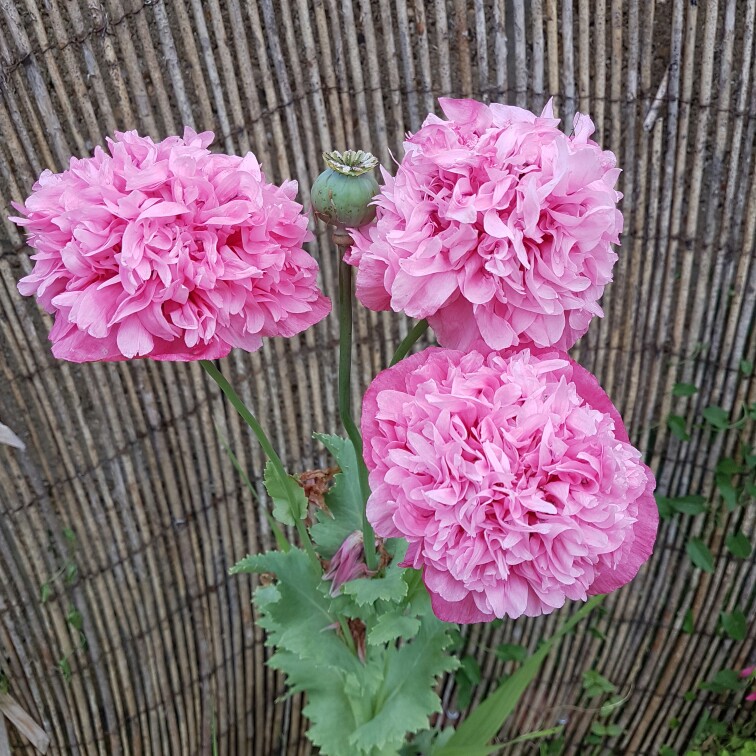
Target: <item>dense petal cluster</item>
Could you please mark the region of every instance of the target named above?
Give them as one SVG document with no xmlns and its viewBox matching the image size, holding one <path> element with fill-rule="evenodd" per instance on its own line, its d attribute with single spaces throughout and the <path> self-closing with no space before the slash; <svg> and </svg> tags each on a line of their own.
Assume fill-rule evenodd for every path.
<svg viewBox="0 0 756 756">
<path fill-rule="evenodd" d="M 619 174 L 614 156 L 589 139 L 595 128 L 589 117 L 578 114 L 570 137 L 560 131 L 549 102 L 540 117 L 516 107 L 465 100 L 440 99 L 447 121 L 430 114 L 419 131 L 404 142 L 405 154 L 394 177 L 383 171 L 384 185 L 376 200 L 377 223 L 353 232 L 354 244 L 346 260 L 357 266 L 357 297 L 370 309 L 402 311 L 414 318 L 427 318 L 442 346 L 465 350 L 481 338 L 493 350 L 528 344 L 568 349 L 585 333 L 593 316 L 603 314 L 598 304 L 617 257 L 610 245 L 618 243 L 623 221 L 616 204 L 622 196 L 613 189 Z"/>
<path fill-rule="evenodd" d="M 372 493 L 367 506 L 369 520 L 381 537 L 402 537 L 410 543 L 405 564 L 422 570 L 435 612 L 442 620 L 465 623 L 550 613 L 569 599 L 584 600 L 590 595 L 610 592 L 632 579 L 652 552 L 658 522 L 653 476 L 629 441 L 620 417 L 594 377 L 559 351 L 526 349 L 486 354 L 429 348 L 380 373 L 364 397 L 362 425 Z"/>
<path fill-rule="evenodd" d="M 187 128 L 182 139 L 176 136 L 157 142 L 129 131 L 108 140 L 109 154 L 98 147 L 91 158 L 71 160 L 69 169 L 59 174 L 44 171 L 25 203 L 14 207 L 24 216 L 12 219 L 26 228 L 30 245 L 36 250 L 34 270 L 18 284 L 22 295 L 36 295 L 41 305 L 56 318 L 50 335 L 54 356 L 76 362 L 149 357 L 160 360 L 217 359 L 227 354 L 233 346 L 256 351 L 264 336 L 293 336 L 322 319 L 330 310 L 330 303 L 316 287 L 317 263 L 301 247 L 308 237 L 307 220 L 295 200 L 297 184 L 290 181 L 279 187 L 267 182 L 254 155 L 236 156 L 212 153 L 207 149 L 214 136 L 209 132 L 198 134 Z"/>
</svg>

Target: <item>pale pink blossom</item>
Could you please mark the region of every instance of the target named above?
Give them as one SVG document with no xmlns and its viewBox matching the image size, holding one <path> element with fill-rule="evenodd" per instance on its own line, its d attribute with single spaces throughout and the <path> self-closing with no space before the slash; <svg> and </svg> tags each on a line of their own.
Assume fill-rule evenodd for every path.
<svg viewBox="0 0 756 756">
<path fill-rule="evenodd" d="M 236 156 L 210 153 L 211 131 L 197 134 L 187 127 L 183 137 L 172 136 L 158 143 L 131 130 L 107 140 L 109 153 L 98 147 L 91 158 L 71 159 L 69 168 L 58 175 L 44 170 L 26 203 L 13 205 L 24 216 L 11 219 L 25 227 L 30 245 L 36 250 L 34 270 L 18 284 L 22 295 L 36 294 L 39 303 L 56 318 L 50 336 L 54 356 L 76 362 L 150 357 L 159 360 L 217 359 L 236 347 L 256 351 L 265 336 L 293 336 L 324 318 L 331 304 L 316 287 L 317 264 L 301 245 L 310 237 L 301 206 L 295 202 L 297 184 L 290 181 L 279 187 L 267 182 L 254 155 Z"/>
<path fill-rule="evenodd" d="M 463 623 L 548 614 L 570 600 L 611 592 L 631 580 L 652 552 L 659 516 L 653 496 L 655 478 L 629 440 L 619 415 L 593 376 L 560 351 L 525 349 L 485 354 L 429 348 L 380 373 L 366 392 L 363 408 L 364 457 L 370 473 L 371 495 L 366 509 L 378 536 L 405 538 L 409 544 L 405 565 L 421 569 L 437 616 L 443 620 Z"/>
<path fill-rule="evenodd" d="M 465 100 L 440 99 L 447 121 L 430 114 L 419 131 L 404 141 L 405 154 L 394 177 L 383 171 L 384 185 L 376 199 L 377 217 L 375 224 L 353 231 L 354 245 L 345 259 L 357 267 L 356 295 L 368 309 L 401 311 L 414 318 L 427 318 L 442 346 L 465 350 L 480 338 L 493 350 L 524 344 L 569 349 L 586 331 L 593 316 L 603 314 L 598 302 L 612 275 L 623 219 L 616 205 L 621 196 L 614 188 L 618 175 L 615 156 L 589 139 L 595 128 L 589 117 L 577 114 L 569 137 L 559 130 L 550 102 L 540 116 L 516 107 Z"/>
</svg>

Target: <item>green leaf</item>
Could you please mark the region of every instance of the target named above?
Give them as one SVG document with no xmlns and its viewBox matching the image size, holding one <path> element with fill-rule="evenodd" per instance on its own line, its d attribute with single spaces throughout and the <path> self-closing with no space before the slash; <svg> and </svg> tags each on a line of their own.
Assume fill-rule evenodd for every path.
<svg viewBox="0 0 756 756">
<path fill-rule="evenodd" d="M 737 531 L 737 532 L 726 537 L 725 542 L 727 548 L 735 557 L 743 559 L 750 557 L 752 550 L 752 546 L 749 540 L 742 531 Z"/>
<path fill-rule="evenodd" d="M 441 711 L 441 702 L 435 691 L 436 679 L 445 672 L 451 671 L 457 666 L 457 660 L 446 652 L 449 641 L 447 631 L 448 625 L 437 619 L 430 610 L 430 600 L 426 597 L 426 612 L 423 616 L 417 637 L 399 648 L 391 647 L 387 649 L 379 690 L 373 704 L 374 716 L 367 722 L 356 728 L 348 739 L 349 743 L 356 748 L 367 753 L 395 753 L 405 740 L 407 734 L 427 728 L 430 715 Z"/>
<path fill-rule="evenodd" d="M 716 406 L 709 406 L 702 411 L 702 415 L 705 421 L 716 429 L 719 430 L 724 430 L 727 426 L 729 422 L 729 415 L 723 408 Z"/>
<path fill-rule="evenodd" d="M 714 558 L 708 547 L 702 539 L 695 537 L 690 539 L 686 545 L 686 552 L 695 566 L 704 571 L 710 573 L 714 573 Z"/>
<path fill-rule="evenodd" d="M 656 494 L 655 498 L 660 518 L 664 519 L 668 519 L 672 517 L 674 513 L 674 509 L 671 505 L 669 498 Z"/>
<path fill-rule="evenodd" d="M 406 640 L 412 639 L 417 633 L 420 627 L 420 622 L 417 618 L 389 612 L 390 613 L 381 613 L 373 626 L 368 630 L 367 641 L 369 645 L 379 645 L 387 643 L 391 643 L 399 638 L 403 638 Z"/>
<path fill-rule="evenodd" d="M 726 457 L 722 457 L 717 463 L 715 470 L 718 473 L 736 474 L 741 471 L 741 467 L 734 458 Z"/>
<path fill-rule="evenodd" d="M 526 688 L 535 677 L 541 665 L 554 645 L 592 611 L 603 600 L 604 596 L 596 596 L 591 599 L 563 624 L 559 630 L 550 638 L 492 693 L 476 707 L 467 719 L 463 722 L 449 741 L 448 748 L 457 748 L 484 745 L 496 736 L 502 725 L 514 709 Z M 446 748 L 441 748 L 435 756 L 448 756 Z"/>
<path fill-rule="evenodd" d="M 359 578 L 343 584 L 342 593 L 351 597 L 358 606 L 363 606 L 374 603 L 379 600 L 397 603 L 401 602 L 407 594 L 407 585 L 400 570 L 388 570 L 383 578 Z"/>
<path fill-rule="evenodd" d="M 738 690 L 741 686 L 739 676 L 737 672 L 733 670 L 726 669 L 718 672 L 712 680 L 701 684 L 700 687 L 705 690 L 710 690 L 717 693 L 722 693 L 727 691 Z"/>
<path fill-rule="evenodd" d="M 694 631 L 694 618 L 693 614 L 692 609 L 688 609 L 685 614 L 685 616 L 682 625 L 682 631 L 687 634 L 692 634 Z"/>
<path fill-rule="evenodd" d="M 68 528 L 64 528 L 62 532 L 64 537 L 71 547 L 76 544 L 76 534 L 72 529 L 67 527 Z"/>
<path fill-rule="evenodd" d="M 405 569 L 398 566 L 404 557 L 407 547 L 407 543 L 399 539 L 390 539 L 386 544 L 387 549 L 392 555 L 392 560 L 382 577 L 364 578 L 355 579 L 343 584 L 341 590 L 344 595 L 350 597 L 358 607 L 362 607 L 373 604 L 377 601 L 385 601 L 393 603 L 401 603 L 408 594 L 408 584 L 405 578 Z"/>
<path fill-rule="evenodd" d="M 352 442 L 338 436 L 319 434 L 313 436 L 323 443 L 336 461 L 341 471 L 334 478 L 334 484 L 324 497 L 330 514 L 321 510 L 316 512 L 317 521 L 310 530 L 312 537 L 318 548 L 319 553 L 326 558 L 331 558 L 347 537 L 355 531 L 362 529 L 362 518 L 363 502 L 360 486 L 357 459 Z"/>
<path fill-rule="evenodd" d="M 698 495 L 686 495 L 686 496 L 671 498 L 659 497 L 659 499 L 664 499 L 665 504 L 670 512 L 691 515 L 701 514 L 707 510 L 707 506 L 705 497 Z"/>
<path fill-rule="evenodd" d="M 686 383 L 676 383 L 673 388 L 672 392 L 673 396 L 682 397 L 688 397 L 696 394 L 698 390 L 696 386 L 692 384 Z"/>
<path fill-rule="evenodd" d="M 46 582 L 42 584 L 40 591 L 40 600 L 42 604 L 45 604 L 49 599 L 51 595 L 51 588 L 50 583 Z"/>
<path fill-rule="evenodd" d="M 338 636 L 333 628 L 338 621 L 330 612 L 330 601 L 320 589 L 323 579 L 305 552 L 293 547 L 289 552 L 275 551 L 264 554 L 248 556 L 232 568 L 231 574 L 247 572 L 273 572 L 278 579 L 275 585 L 258 589 L 255 594 L 255 603 L 263 616 L 259 623 L 268 633 L 266 644 L 293 653 L 303 659 L 316 659 L 319 663 L 349 670 L 359 666 L 357 659 Z"/>
<path fill-rule="evenodd" d="M 303 489 L 292 475 L 288 475 L 282 480 L 276 466 L 272 461 L 268 459 L 264 473 L 264 485 L 273 503 L 272 516 L 281 523 L 291 526 L 295 525 L 295 520 L 301 520 L 306 516 L 308 502 Z"/>
<path fill-rule="evenodd" d="M 66 565 L 65 574 L 65 579 L 66 583 L 70 585 L 74 583 L 78 576 L 78 568 L 75 563 L 71 562 Z"/>
<path fill-rule="evenodd" d="M 66 617 L 66 621 L 75 629 L 82 632 L 83 626 L 83 619 L 80 613 L 75 608 L 71 608 Z"/>
<path fill-rule="evenodd" d="M 724 500 L 728 511 L 734 511 L 738 505 L 738 493 L 735 488 L 732 481 L 732 476 L 726 473 L 718 473 L 715 477 L 717 487 L 720 494 Z"/>
<path fill-rule="evenodd" d="M 690 439 L 690 435 L 687 431 L 687 424 L 685 418 L 672 414 L 667 419 L 667 424 L 671 432 L 678 438 L 683 441 L 686 441 Z"/>
<path fill-rule="evenodd" d="M 745 639 L 747 630 L 747 622 L 745 614 L 741 610 L 736 610 L 731 613 L 721 613 L 720 620 L 724 630 L 733 640 L 741 641 Z"/>
<path fill-rule="evenodd" d="M 495 653 L 497 657 L 503 661 L 507 661 L 522 662 L 527 658 L 528 652 L 527 648 L 517 644 L 503 643 L 496 647 Z"/>
<path fill-rule="evenodd" d="M 302 712 L 311 721 L 307 734 L 311 741 L 325 753 L 331 756 L 356 756 L 354 750 L 347 741 L 347 735 L 357 727 L 356 713 L 360 713 L 359 699 L 355 707 L 345 688 L 345 676 L 342 671 L 328 666 L 320 666 L 289 652 L 279 651 L 270 659 L 269 666 L 285 673 L 292 693 L 307 690 L 307 703 Z"/>
<path fill-rule="evenodd" d="M 744 376 L 748 377 L 752 374 L 754 366 L 753 362 L 749 360 L 743 359 L 740 362 L 740 369 Z"/>
<path fill-rule="evenodd" d="M 591 729 L 592 733 L 600 737 L 615 737 L 622 734 L 624 730 L 619 724 L 605 724 L 598 722 L 593 722 Z"/>
<path fill-rule="evenodd" d="M 458 676 L 463 675 L 474 685 L 479 683 L 481 679 L 481 670 L 477 661 L 474 657 L 467 655 L 461 659 L 460 665 L 456 673 L 457 678 Z"/>
<path fill-rule="evenodd" d="M 588 697 L 591 698 L 597 697 L 605 694 L 614 692 L 617 688 L 612 682 L 595 670 L 586 670 L 583 674 L 583 687 Z"/>
<path fill-rule="evenodd" d="M 58 669 L 66 682 L 70 682 L 72 678 L 72 672 L 70 664 L 68 657 L 64 657 L 58 661 Z"/>
</svg>

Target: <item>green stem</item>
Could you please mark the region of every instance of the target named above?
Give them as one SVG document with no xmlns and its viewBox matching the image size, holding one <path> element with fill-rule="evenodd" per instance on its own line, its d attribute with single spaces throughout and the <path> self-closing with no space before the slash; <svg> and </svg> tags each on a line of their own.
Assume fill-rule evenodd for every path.
<svg viewBox="0 0 756 756">
<path fill-rule="evenodd" d="M 402 341 L 396 351 L 390 363 L 390 367 L 394 365 L 404 358 L 409 352 L 417 340 L 425 333 L 429 326 L 428 321 L 424 319 L 417 322 L 408 334 Z"/>
<path fill-rule="evenodd" d="M 285 484 L 288 477 L 281 460 L 260 424 L 213 362 L 201 359 L 200 364 L 206 372 L 216 383 L 229 401 L 256 436 L 264 452 L 273 465 L 274 470 L 283 489 L 288 490 Z M 303 522 L 298 518 L 296 513 L 297 509 L 296 504 L 290 500 L 290 510 L 303 546 L 308 555 L 317 563 L 319 562 L 311 541 Z"/>
<path fill-rule="evenodd" d="M 370 494 L 367 469 L 363 457 L 363 447 L 361 435 L 351 415 L 351 383 L 352 327 L 353 318 L 352 307 L 352 267 L 340 259 L 339 266 L 339 329 L 340 333 L 339 350 L 339 382 L 338 386 L 339 402 L 339 410 L 342 423 L 354 447 L 357 459 L 360 487 L 364 505 Z M 374 548 L 375 536 L 363 506 L 363 536 L 367 568 L 373 571 L 377 566 L 377 555 Z"/>
</svg>

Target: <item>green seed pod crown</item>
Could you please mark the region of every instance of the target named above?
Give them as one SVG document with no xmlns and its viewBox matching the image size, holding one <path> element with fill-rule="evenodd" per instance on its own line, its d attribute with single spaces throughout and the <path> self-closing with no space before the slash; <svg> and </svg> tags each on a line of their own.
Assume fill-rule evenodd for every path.
<svg viewBox="0 0 756 756">
<path fill-rule="evenodd" d="M 380 189 L 372 171 L 379 162 L 372 154 L 361 151 L 348 150 L 344 152 L 333 151 L 322 154 L 327 167 L 318 177 L 312 186 L 311 199 L 316 216 L 326 223 L 340 229 L 361 227 L 375 218 L 375 207 L 369 204 Z"/>
</svg>

